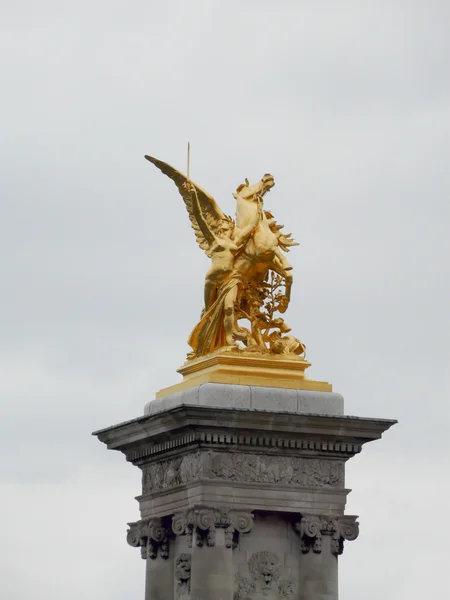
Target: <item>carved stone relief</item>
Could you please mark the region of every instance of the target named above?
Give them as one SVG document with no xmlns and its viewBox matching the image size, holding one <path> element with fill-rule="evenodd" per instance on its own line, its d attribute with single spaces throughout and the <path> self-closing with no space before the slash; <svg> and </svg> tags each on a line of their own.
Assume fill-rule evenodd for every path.
<svg viewBox="0 0 450 600">
<path fill-rule="evenodd" d="M 174 515 L 172 521 L 172 530 L 177 535 L 186 535 L 188 547 L 192 547 L 194 537 L 196 546 L 201 546 L 205 544 L 208 546 L 214 546 L 216 537 L 216 528 L 223 528 L 225 531 L 225 544 L 229 549 L 237 544 L 237 536 L 241 533 L 248 533 L 253 525 L 253 515 L 249 512 L 229 510 L 223 508 L 198 506 L 192 509 Z"/>
<path fill-rule="evenodd" d="M 359 524 L 356 520 L 356 516 L 344 516 L 340 517 L 309 515 L 303 515 L 301 521 L 295 525 L 296 530 L 300 533 L 302 553 L 306 554 L 310 552 L 318 553 L 322 553 L 322 536 L 325 535 L 331 536 L 331 551 L 335 556 L 342 555 L 344 546 L 344 540 L 352 541 L 358 537 L 359 531 Z"/>
<path fill-rule="evenodd" d="M 235 582 L 236 586 L 236 590 L 234 596 L 234 600 L 288 600 L 293 597 L 294 591 L 292 579 L 280 579 L 281 571 L 281 565 L 277 554 L 267 551 L 261 551 L 253 554 L 248 561 L 248 567 L 250 578 L 237 574 Z"/>
<path fill-rule="evenodd" d="M 195 452 L 176 458 L 162 461 L 145 466 L 143 469 L 142 484 L 143 482 L 143 493 L 147 493 L 161 491 L 185 483 L 196 480 L 202 477 L 203 471 L 200 452 Z"/>
<path fill-rule="evenodd" d="M 218 479 L 227 481 L 263 483 L 311 487 L 342 487 L 344 483 L 344 461 L 288 456 L 267 455 L 248 453 L 230 453 L 209 451 L 203 452 L 198 451 L 180 457 L 151 464 L 143 467 L 143 494 L 157 492 L 200 479 Z"/>
<path fill-rule="evenodd" d="M 272 483 L 288 485 L 300 485 L 308 487 L 317 487 L 343 485 L 344 462 L 312 458 L 254 454 L 250 453 L 210 453 L 211 463 L 211 478 L 216 478 L 244 482 Z"/>
<path fill-rule="evenodd" d="M 191 576 L 191 555 L 187 553 L 182 553 L 177 557 L 175 567 L 176 588 L 175 595 L 176 600 L 189 600 L 190 596 Z"/>
</svg>

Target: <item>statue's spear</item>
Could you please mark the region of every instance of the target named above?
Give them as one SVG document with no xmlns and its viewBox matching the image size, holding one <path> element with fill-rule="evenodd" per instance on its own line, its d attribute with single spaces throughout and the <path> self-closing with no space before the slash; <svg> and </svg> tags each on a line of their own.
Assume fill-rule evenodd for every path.
<svg viewBox="0 0 450 600">
<path fill-rule="evenodd" d="M 190 174 L 190 142 L 188 142 L 187 151 L 187 179 L 189 182 Z"/>
</svg>

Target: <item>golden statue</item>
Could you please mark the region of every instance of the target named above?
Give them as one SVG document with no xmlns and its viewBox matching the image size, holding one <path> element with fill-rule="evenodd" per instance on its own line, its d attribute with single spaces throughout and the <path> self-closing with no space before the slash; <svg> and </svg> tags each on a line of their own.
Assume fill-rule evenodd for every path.
<svg viewBox="0 0 450 600">
<path fill-rule="evenodd" d="M 264 206 L 265 195 L 275 186 L 273 175 L 265 174 L 257 184 L 251 186 L 247 180 L 239 186 L 233 195 L 236 201 L 236 215 L 235 220 L 225 214 L 210 195 L 186 176 L 166 163 L 146 155 L 149 161 L 174 181 L 184 201 L 199 245 L 211 260 L 211 266 L 206 275 L 204 291 L 204 305 L 200 320 L 193 330 L 188 341 L 193 351 L 187 356 L 189 360 L 208 355 L 220 349 L 240 353 L 289 356 L 296 359 L 304 357 L 305 347 L 296 337 L 285 335 L 291 329 L 277 313 L 284 313 L 289 304 L 293 279 L 291 266 L 282 252 L 288 252 L 291 246 L 298 245 L 290 235 L 282 232 L 284 226 L 276 222 L 272 214 Z M 249 328 L 239 323 L 243 319 L 247 320 Z"/>
</svg>

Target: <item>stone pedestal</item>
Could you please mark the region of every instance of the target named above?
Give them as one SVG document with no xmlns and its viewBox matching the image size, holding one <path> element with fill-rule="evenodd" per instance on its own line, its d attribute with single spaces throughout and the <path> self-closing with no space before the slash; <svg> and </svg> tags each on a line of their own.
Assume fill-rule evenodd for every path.
<svg viewBox="0 0 450 600">
<path fill-rule="evenodd" d="M 345 486 L 345 461 L 360 452 L 363 444 L 379 438 L 396 421 L 343 416 L 343 396 L 330 392 L 212 383 L 205 383 L 149 402 L 142 417 L 94 433 L 108 448 L 122 451 L 127 459 L 142 470 L 142 494 L 138 497 L 141 519 L 129 524 L 128 544 L 140 548 L 142 557 L 147 561 L 146 600 L 338 600 L 338 556 L 342 554 L 345 541 L 354 540 L 358 534 L 356 516 L 343 515 L 348 491 Z"/>
</svg>

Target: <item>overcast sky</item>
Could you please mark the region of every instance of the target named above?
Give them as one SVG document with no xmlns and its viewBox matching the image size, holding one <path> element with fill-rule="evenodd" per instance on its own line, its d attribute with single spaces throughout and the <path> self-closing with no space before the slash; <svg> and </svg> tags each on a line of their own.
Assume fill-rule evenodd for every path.
<svg viewBox="0 0 450 600">
<path fill-rule="evenodd" d="M 329 381 L 345 397 L 347 414 L 400 419 L 400 423 L 347 465 L 348 513 L 360 515 L 361 533 L 340 558 L 340 589 L 343 600 L 382 600 L 444 598 L 449 590 L 449 334 L 449 297 L 450 5 L 447 0 L 272 0 L 60 1 L 2 0 L 1 37 L 1 286 L 0 385 L 2 416 L 0 423 L 2 544 L 0 550 L 1 600 L 118 600 L 143 597 L 144 561 L 125 541 L 126 523 L 137 519 L 140 472 L 90 436 L 91 431 L 139 416 L 156 391 L 180 380 L 176 372 L 187 352 L 186 340 L 201 311 L 203 277 L 209 263 L 196 244 L 183 203 L 172 183 L 142 157 L 149 153 L 185 171 L 187 140 L 191 142 L 191 174 L 230 214 L 234 211 L 232 193 L 246 176 L 253 182 L 269 171 L 277 182 L 266 204 L 301 244 L 290 253 L 295 279 L 291 306 L 285 318 L 308 347 L 312 378 Z"/>
</svg>

